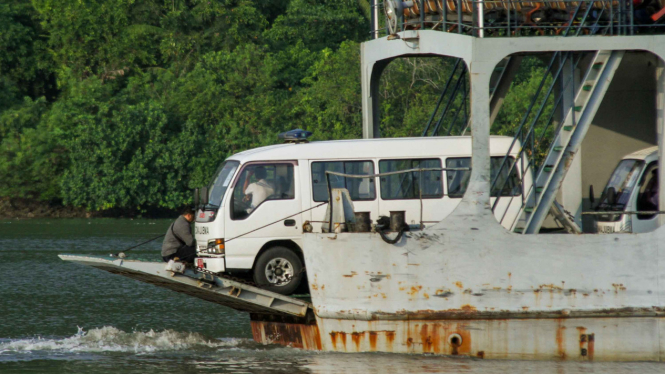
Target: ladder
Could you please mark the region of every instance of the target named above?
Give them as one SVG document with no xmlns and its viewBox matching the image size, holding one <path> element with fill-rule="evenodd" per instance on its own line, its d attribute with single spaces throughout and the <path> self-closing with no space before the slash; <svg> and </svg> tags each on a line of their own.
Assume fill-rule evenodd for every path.
<svg viewBox="0 0 665 374">
<path fill-rule="evenodd" d="M 556 193 L 564 179 L 571 162 L 578 150 L 610 84 L 623 56 L 624 51 L 597 51 L 588 69 L 582 84 L 577 92 L 573 106 L 567 113 L 552 142 L 547 155 L 529 191 L 524 191 L 527 195 L 518 220 L 514 224 L 513 231 L 517 233 L 528 234 L 538 233 L 546 217 L 555 202 Z M 555 216 L 562 215 L 566 218 L 561 207 L 557 204 L 554 210 Z"/>
</svg>

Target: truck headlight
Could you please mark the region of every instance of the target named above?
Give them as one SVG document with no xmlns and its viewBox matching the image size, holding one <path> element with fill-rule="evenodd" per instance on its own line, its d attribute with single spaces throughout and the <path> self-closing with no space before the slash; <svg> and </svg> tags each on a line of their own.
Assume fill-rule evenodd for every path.
<svg viewBox="0 0 665 374">
<path fill-rule="evenodd" d="M 216 239 L 208 240 L 207 253 L 216 254 L 225 254 L 225 249 L 224 240 L 223 238 L 220 238 Z"/>
</svg>

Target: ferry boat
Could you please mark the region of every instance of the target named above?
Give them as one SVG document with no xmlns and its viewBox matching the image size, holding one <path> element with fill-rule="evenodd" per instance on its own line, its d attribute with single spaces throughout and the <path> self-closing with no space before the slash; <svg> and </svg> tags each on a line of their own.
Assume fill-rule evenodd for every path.
<svg viewBox="0 0 665 374">
<path fill-rule="evenodd" d="M 364 138 L 380 138 L 379 77 L 392 60 L 407 57 L 444 57 L 458 60 L 449 81 L 467 80 L 470 91 L 454 83 L 446 86 L 423 136 L 451 135 L 455 124 L 446 103 L 461 94 L 470 109 L 458 135 L 470 132 L 470 155 L 465 192 L 452 211 L 435 224 L 409 214 L 409 209 L 388 209 L 392 218 L 362 229 L 361 202 L 353 201 L 354 188 L 327 184 L 328 211 L 309 225 L 300 217 L 298 238 L 310 296 L 306 299 L 280 294 L 276 288 L 253 286 L 228 277 L 228 266 L 170 271 L 161 263 L 149 263 L 120 258 L 62 255 L 63 259 L 110 271 L 250 313 L 253 336 L 259 342 L 316 350 L 347 352 L 384 352 L 459 355 L 488 359 L 654 361 L 665 360 L 665 232 L 662 228 L 665 196 L 657 195 L 657 210 L 621 212 L 625 215 L 655 215 L 652 228 L 639 233 L 595 231 L 602 226 L 595 216 L 618 213 L 591 202 L 590 185 L 604 185 L 623 156 L 654 145 L 657 165 L 664 158 L 665 41 L 660 23 L 665 12 L 658 4 L 635 1 L 487 1 L 389 0 L 373 4 L 373 39 L 361 45 L 363 124 Z M 493 165 L 491 129 L 524 55 L 536 55 L 546 61 L 547 68 L 538 91 L 499 163 Z M 197 221 L 202 257 L 221 258 L 230 238 L 221 238 Z M 327 178 L 380 178 L 395 174 L 340 170 L 325 173 Z M 514 223 L 504 226 L 497 216 L 497 207 L 517 201 Z M 491 193 L 503 190 L 517 169 L 519 194 Z M 430 165 L 418 165 L 397 172 L 402 175 L 432 171 Z M 542 147 L 538 125 L 551 130 L 551 139 Z M 424 210 L 431 202 L 421 196 L 413 202 Z M 311 168 L 302 168 L 301 179 L 311 178 Z M 664 173 L 654 173 L 659 185 L 663 185 Z M 203 207 L 204 220 L 209 220 L 211 210 Z"/>
</svg>

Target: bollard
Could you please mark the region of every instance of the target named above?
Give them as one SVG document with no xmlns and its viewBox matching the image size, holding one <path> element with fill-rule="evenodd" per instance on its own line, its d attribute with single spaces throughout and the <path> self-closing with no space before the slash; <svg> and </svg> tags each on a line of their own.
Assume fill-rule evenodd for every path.
<svg viewBox="0 0 665 374">
<path fill-rule="evenodd" d="M 390 211 L 390 231 L 396 232 L 400 231 L 404 228 L 405 224 L 405 211 Z"/>
<path fill-rule="evenodd" d="M 371 223 L 370 212 L 355 212 L 355 224 L 352 231 L 355 232 L 369 232 L 371 229 Z"/>
</svg>

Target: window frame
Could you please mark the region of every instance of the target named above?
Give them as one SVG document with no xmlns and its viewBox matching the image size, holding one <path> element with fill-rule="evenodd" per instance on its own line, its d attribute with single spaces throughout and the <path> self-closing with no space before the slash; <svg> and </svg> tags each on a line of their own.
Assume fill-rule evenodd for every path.
<svg viewBox="0 0 665 374">
<path fill-rule="evenodd" d="M 297 197 L 297 185 L 296 180 L 298 161 L 296 160 L 280 160 L 276 161 L 264 160 L 262 161 L 253 161 L 241 164 L 236 172 L 231 188 L 231 192 L 229 195 L 229 213 L 232 221 L 242 221 L 247 219 L 265 203 L 269 201 L 295 200 Z M 254 210 L 246 216 L 242 218 L 236 218 L 234 212 L 234 195 L 235 189 L 241 177 L 248 167 L 263 165 L 267 164 L 273 165 L 280 164 L 290 164 L 293 168 L 293 178 L 294 192 L 292 198 L 287 198 L 273 199 L 267 198 L 254 208 Z"/>
<path fill-rule="evenodd" d="M 377 163 L 379 167 L 379 175 L 381 172 L 380 163 L 383 161 L 389 162 L 394 161 L 428 161 L 439 160 L 439 168 L 443 169 L 443 159 L 440 157 L 432 157 L 430 158 L 403 158 L 383 159 L 379 159 Z M 444 171 L 440 169 L 441 177 L 440 182 L 441 192 L 441 196 L 434 196 L 436 197 L 428 196 L 429 197 L 423 196 L 422 199 L 425 200 L 441 199 L 445 197 L 447 192 L 446 187 L 443 181 Z M 382 193 L 381 186 L 379 186 L 379 195 L 381 199 L 385 201 L 406 200 L 420 200 L 420 197 L 406 198 L 383 198 Z M 384 177 L 379 177 L 379 181 L 382 185 L 384 183 L 380 179 Z"/>
<path fill-rule="evenodd" d="M 373 171 L 370 175 L 375 174 L 376 166 L 374 160 L 347 159 L 343 160 L 337 159 L 332 159 L 330 160 L 323 160 L 311 161 L 309 170 L 310 172 L 310 176 L 309 180 L 311 185 L 312 201 L 319 203 L 328 201 L 328 199 L 319 201 L 315 199 L 314 193 L 313 168 L 315 163 L 330 163 L 339 162 L 343 163 L 350 162 L 367 162 L 371 163 Z M 370 199 L 350 199 L 353 201 L 365 202 L 372 201 L 376 201 L 377 197 L 376 188 L 377 183 L 375 177 L 367 179 L 374 179 L 374 198 Z M 342 177 L 345 179 L 344 187 L 348 189 L 346 185 L 346 177 Z"/>
</svg>

